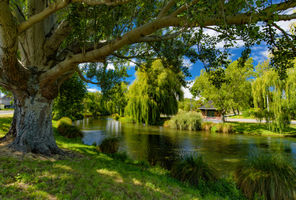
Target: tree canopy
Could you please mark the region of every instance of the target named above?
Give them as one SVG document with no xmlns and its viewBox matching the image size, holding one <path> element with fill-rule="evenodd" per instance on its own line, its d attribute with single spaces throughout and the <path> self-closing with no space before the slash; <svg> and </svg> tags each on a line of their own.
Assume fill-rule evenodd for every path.
<svg viewBox="0 0 296 200">
<path fill-rule="evenodd" d="M 271 124 L 271 129 L 278 132 L 282 132 L 290 123 L 291 117 L 295 108 L 296 92 L 296 65 L 292 68 L 288 69 L 287 74 L 287 78 L 283 80 L 280 79 L 277 71 L 271 67 L 269 62 L 267 61 L 257 66 L 257 77 L 252 85 L 252 93 L 254 100 L 254 104 L 255 108 L 260 109 L 256 112 L 260 112 L 263 118 L 265 118 L 267 122 Z"/>
<path fill-rule="evenodd" d="M 160 120 L 160 114 L 172 115 L 177 113 L 178 109 L 178 100 L 183 99 L 183 92 L 181 88 L 182 85 L 179 79 L 182 79 L 183 73 L 176 74 L 170 68 L 165 68 L 160 60 L 155 60 L 150 67 L 144 66 L 137 71 L 136 75 L 136 79 L 130 87 L 128 94 L 128 102 L 125 114 L 130 116 L 134 118 L 138 123 L 155 124 Z"/>
<path fill-rule="evenodd" d="M 243 67 L 239 65 L 239 60 L 232 62 L 223 72 L 223 80 L 218 81 L 219 85 L 217 87 L 217 83 L 213 83 L 210 79 L 213 71 L 208 72 L 202 71 L 200 76 L 196 78 L 195 82 L 191 90 L 192 94 L 195 96 L 199 96 L 204 98 L 208 101 L 213 101 L 213 103 L 219 111 L 220 110 L 224 115 L 227 111 L 234 110 L 245 109 L 249 107 L 252 102 L 252 96 L 251 83 L 250 79 L 254 75 L 253 70 L 253 59 L 249 58 Z"/>
<path fill-rule="evenodd" d="M 55 119 L 59 119 L 63 117 L 68 117 L 72 119 L 72 120 L 83 119 L 83 103 L 82 105 L 83 100 L 86 95 L 87 91 L 86 89 L 86 85 L 79 77 L 76 72 L 70 79 L 69 79 L 62 84 L 59 91 L 59 94 L 55 100 L 53 106 L 53 118 Z"/>
</svg>

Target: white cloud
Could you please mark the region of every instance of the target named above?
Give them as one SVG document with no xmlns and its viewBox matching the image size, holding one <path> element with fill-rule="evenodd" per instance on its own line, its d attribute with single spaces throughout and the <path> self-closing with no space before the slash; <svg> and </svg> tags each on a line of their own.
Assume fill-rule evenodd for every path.
<svg viewBox="0 0 296 200">
<path fill-rule="evenodd" d="M 193 96 L 190 91 L 190 88 L 193 86 L 194 82 L 195 81 L 188 81 L 186 89 L 185 87 L 182 87 L 182 91 L 184 92 L 184 98 L 188 98 L 191 99 L 193 98 Z M 200 98 L 196 98 L 194 99 L 198 99 Z"/>
<path fill-rule="evenodd" d="M 107 65 L 107 69 L 110 70 L 114 70 L 115 68 L 113 63 L 108 63 Z"/>
<path fill-rule="evenodd" d="M 88 92 L 94 92 L 92 93 L 96 92 L 99 92 L 99 90 L 95 88 L 88 88 L 88 90 L 87 88 Z"/>
<path fill-rule="evenodd" d="M 183 60 L 183 66 L 187 67 L 190 71 L 191 70 L 193 65 L 193 63 L 189 60 L 191 59 L 185 58 Z"/>
<path fill-rule="evenodd" d="M 291 28 L 291 26 L 294 22 L 295 24 L 296 22 L 295 18 L 294 20 L 286 21 L 284 21 L 274 22 L 284 30 L 287 32 L 289 32 Z M 280 34 L 281 34 L 280 30 L 277 30 L 277 33 Z"/>
</svg>

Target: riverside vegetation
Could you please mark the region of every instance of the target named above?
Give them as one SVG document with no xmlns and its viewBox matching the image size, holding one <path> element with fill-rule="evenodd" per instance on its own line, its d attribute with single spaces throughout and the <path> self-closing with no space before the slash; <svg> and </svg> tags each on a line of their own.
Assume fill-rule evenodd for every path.
<svg viewBox="0 0 296 200">
<path fill-rule="evenodd" d="M 98 153 L 95 146 L 82 145 L 80 138 L 66 138 L 58 134 L 54 127 L 57 144 L 67 152 L 71 151 L 73 155 L 69 157 L 48 158 L 32 154 L 28 154 L 24 157 L 15 155 L 13 156 L 2 152 L 0 155 L 0 168 L 1 172 L 0 181 L 0 199 L 21 199 L 25 198 L 30 199 L 231 199 L 232 193 L 228 194 L 221 190 L 219 185 L 215 185 L 216 191 L 212 191 L 208 186 L 204 186 L 200 189 L 178 181 L 170 176 L 170 171 L 157 167 L 151 167 L 146 165 L 141 162 L 133 161 L 117 154 L 110 156 L 102 153 Z M 1 118 L 1 128 L 5 125 L 9 125 L 11 118 Z M 53 122 L 55 128 L 58 122 Z"/>
<path fill-rule="evenodd" d="M 67 138 L 60 135 L 55 128 L 59 123 L 54 121 L 55 136 L 59 147 L 64 149 L 71 157 L 60 157 L 48 158 L 28 153 L 25 157 L 7 151 L 1 144 L 0 165 L 1 174 L 0 181 L 0 197 L 4 199 L 17 199 L 21 198 L 36 199 L 95 199 L 120 199 L 124 198 L 133 199 L 231 199 L 276 199 L 269 195 L 279 194 L 282 199 L 293 199 L 295 194 L 296 169 L 294 163 L 282 158 L 280 159 L 276 156 L 262 155 L 250 157 L 245 163 L 237 168 L 234 178 L 228 177 L 219 177 L 214 168 L 206 163 L 201 155 L 193 155 L 177 161 L 170 170 L 150 166 L 144 162 L 133 161 L 123 153 L 107 154 L 99 153 L 94 146 L 81 145 L 81 140 L 77 138 Z M 1 129 L 10 123 L 11 118 L 1 118 Z M 105 143 L 115 143 L 112 139 L 107 139 Z"/>
</svg>

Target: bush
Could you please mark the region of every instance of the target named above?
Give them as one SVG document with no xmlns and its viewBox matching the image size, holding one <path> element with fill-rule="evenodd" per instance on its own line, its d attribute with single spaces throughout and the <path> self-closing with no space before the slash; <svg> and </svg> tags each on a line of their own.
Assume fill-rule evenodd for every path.
<svg viewBox="0 0 296 200">
<path fill-rule="evenodd" d="M 217 124 L 210 122 L 206 122 L 202 124 L 202 130 L 214 132 L 212 133 L 232 133 L 234 130 L 232 125 L 231 124 L 223 123 L 217 123 Z"/>
<path fill-rule="evenodd" d="M 234 130 L 232 125 L 230 124 L 224 123 L 222 127 L 222 132 L 225 133 L 232 133 Z"/>
<path fill-rule="evenodd" d="M 62 123 L 70 125 L 72 125 L 72 120 L 68 117 L 63 117 L 59 119 L 57 123 L 57 127 L 61 125 Z"/>
<path fill-rule="evenodd" d="M 172 117 L 170 121 L 168 123 L 171 128 L 173 128 L 183 130 L 193 130 L 193 131 L 197 130 L 201 130 L 202 116 L 201 114 L 193 111 L 189 111 L 191 112 L 180 112 L 176 115 Z"/>
<path fill-rule="evenodd" d="M 199 156 L 191 156 L 187 157 L 183 160 L 178 161 L 173 165 L 171 170 L 170 172 L 172 177 L 173 177 L 183 182 L 187 182 L 195 186 L 199 186 L 197 185 L 203 181 L 208 182 L 209 182 L 217 180 L 217 174 L 216 170 L 207 164 L 203 159 L 201 155 L 197 155 Z"/>
<path fill-rule="evenodd" d="M 97 149 L 99 151 L 106 154 L 113 154 L 117 152 L 119 147 L 119 139 L 117 138 L 107 138 L 102 141 L 101 145 L 98 146 Z"/>
<path fill-rule="evenodd" d="M 120 117 L 119 121 L 125 123 L 135 123 L 135 122 L 132 117 L 128 116 L 123 116 L 125 117 Z"/>
<path fill-rule="evenodd" d="M 211 130 L 214 125 L 214 123 L 212 122 L 204 122 L 204 124 L 203 122 L 201 126 L 202 130 L 207 131 L 211 131 Z"/>
<path fill-rule="evenodd" d="M 82 137 L 83 135 L 83 134 L 79 128 L 73 125 L 72 124 L 72 120 L 70 118 L 64 117 L 57 122 L 57 130 L 59 134 L 65 137 L 70 138 Z"/>
<path fill-rule="evenodd" d="M 120 119 L 120 115 L 116 113 L 114 114 L 112 114 L 112 118 L 117 121 L 118 120 Z"/>
<path fill-rule="evenodd" d="M 275 200 L 279 199 L 284 200 L 296 199 L 296 171 L 295 164 L 287 159 L 279 155 L 275 155 L 259 153 L 255 153 L 248 158 L 243 164 L 239 166 L 235 172 L 235 179 L 239 187 L 248 198 L 251 199 L 257 196 L 270 200 Z"/>
</svg>

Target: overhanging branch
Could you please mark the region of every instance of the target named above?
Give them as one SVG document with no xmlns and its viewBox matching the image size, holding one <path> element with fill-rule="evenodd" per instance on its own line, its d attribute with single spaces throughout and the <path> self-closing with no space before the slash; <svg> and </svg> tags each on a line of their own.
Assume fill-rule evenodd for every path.
<svg viewBox="0 0 296 200">
<path fill-rule="evenodd" d="M 98 82 L 94 82 L 89 80 L 84 77 L 81 71 L 78 66 L 77 64 L 76 69 L 76 71 L 81 79 L 82 80 L 88 83 L 94 84 L 98 85 L 96 84 L 100 84 Z"/>
<path fill-rule="evenodd" d="M 70 4 L 71 3 L 84 3 L 88 5 L 101 5 L 114 6 L 122 4 L 124 4 L 130 1 L 131 0 L 113 0 L 115 1 L 109 0 L 59 0 L 51 4 L 41 12 L 35 15 L 34 15 L 27 20 L 21 23 L 18 27 L 18 32 L 21 33 L 25 31 L 35 24 L 43 20 L 52 14 L 64 8 Z"/>
</svg>

